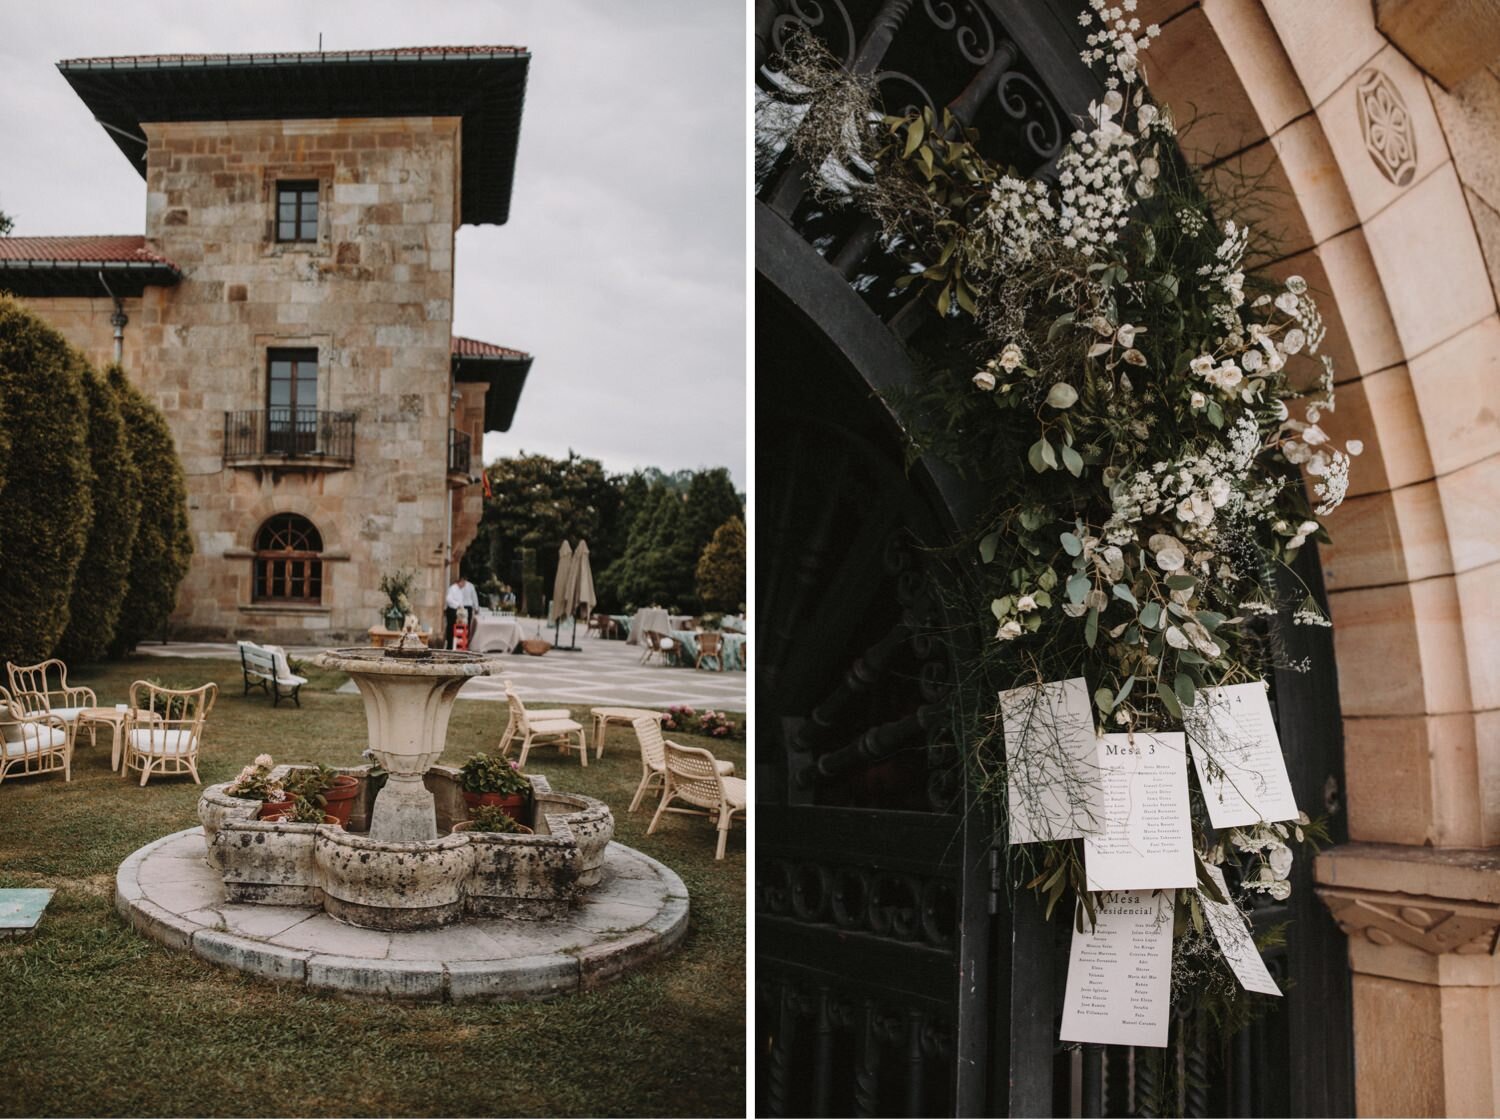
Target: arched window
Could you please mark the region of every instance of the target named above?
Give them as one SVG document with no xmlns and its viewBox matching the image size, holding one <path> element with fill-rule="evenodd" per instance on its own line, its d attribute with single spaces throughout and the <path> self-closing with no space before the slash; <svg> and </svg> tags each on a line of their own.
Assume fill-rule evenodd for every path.
<svg viewBox="0 0 1500 1120">
<path fill-rule="evenodd" d="M 268 519 L 256 534 L 255 547 L 253 600 L 260 602 L 320 603 L 322 586 L 321 535 L 309 520 L 296 514 L 282 513 Z"/>
</svg>

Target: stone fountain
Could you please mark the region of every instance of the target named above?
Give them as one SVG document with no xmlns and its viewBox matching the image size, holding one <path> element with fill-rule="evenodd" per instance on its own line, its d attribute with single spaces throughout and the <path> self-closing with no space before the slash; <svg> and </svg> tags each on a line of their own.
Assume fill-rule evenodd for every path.
<svg viewBox="0 0 1500 1120">
<path fill-rule="evenodd" d="M 392 649 L 332 648 L 312 659 L 317 666 L 349 674 L 364 698 L 370 754 L 389 776 L 381 789 L 368 766 L 340 768 L 361 783 L 347 830 L 335 825 L 258 821 L 260 803 L 227 795 L 227 783 L 205 787 L 197 810 L 202 826 L 166 837 L 130 856 L 117 875 L 117 906 L 139 929 L 229 967 L 356 994 L 393 994 L 429 998 L 537 998 L 596 983 L 670 950 L 686 929 L 687 897 L 679 877 L 657 862 L 612 841 L 614 822 L 608 805 L 584 795 L 554 791 L 545 776 L 532 773 L 532 833 L 511 834 L 450 831 L 466 815 L 458 769 L 439 765 L 453 704 L 466 681 L 491 673 L 491 661 L 475 653 L 426 650 L 409 618 L 402 641 Z M 283 778 L 297 768 L 282 766 L 272 774 Z"/>
</svg>

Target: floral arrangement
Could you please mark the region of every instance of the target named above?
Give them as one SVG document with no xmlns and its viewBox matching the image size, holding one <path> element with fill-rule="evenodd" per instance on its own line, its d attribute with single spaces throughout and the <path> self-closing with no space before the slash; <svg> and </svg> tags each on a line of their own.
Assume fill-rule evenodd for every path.
<svg viewBox="0 0 1500 1120">
<path fill-rule="evenodd" d="M 912 454 L 942 457 L 992 496 L 988 508 L 960 547 L 958 614 L 994 630 L 970 676 L 970 703 L 955 715 L 973 783 L 1006 813 L 1006 780 L 994 691 L 1084 676 L 1092 694 L 1096 730 L 1178 729 L 1203 688 L 1257 680 L 1278 663 L 1280 625 L 1330 625 L 1291 567 L 1307 541 L 1328 539 L 1319 520 L 1342 502 L 1358 441 L 1337 448 L 1319 423 L 1334 407 L 1333 364 L 1318 352 L 1325 330 L 1308 284 L 1296 275 L 1277 282 L 1255 271 L 1251 230 L 1228 217 L 1180 158 L 1172 112 L 1151 102 L 1141 81 L 1141 55 L 1159 32 L 1135 16 L 1136 0 L 1089 0 L 1085 61 L 1101 71 L 1103 91 L 1043 179 L 1028 177 L 981 155 L 978 135 L 944 110 L 880 111 L 872 78 L 848 73 L 809 35 L 792 39 L 774 68 L 772 93 L 757 91 L 757 174 L 763 181 L 787 152 L 805 164 L 813 194 L 825 204 L 858 209 L 877 223 L 881 246 L 907 266 L 896 287 L 916 289 L 935 307 L 944 329 L 919 336 L 917 389 L 892 401 L 913 436 Z M 1192 812 L 1200 860 L 1234 866 L 1240 890 L 1288 897 L 1292 839 L 1312 843 L 1324 834 L 1307 817 L 1214 835 L 1197 791 Z M 1048 911 L 1071 897 L 1091 916 L 1078 840 L 1012 846 L 1008 855 L 1014 880 L 1047 894 Z M 1209 1007 L 1219 1021 L 1247 1012 L 1217 950 L 1211 967 L 1174 973 L 1174 999 Z M 1181 890 L 1176 905 L 1180 953 L 1203 947 L 1195 891 Z M 1205 872 L 1198 888 L 1222 902 Z"/>
<path fill-rule="evenodd" d="M 691 730 L 696 719 L 696 712 L 693 707 L 686 705 L 672 705 L 667 708 L 666 713 L 662 721 L 663 731 L 686 731 Z"/>
<path fill-rule="evenodd" d="M 486 754 L 477 754 L 468 759 L 461 768 L 461 787 L 467 793 L 530 794 L 531 784 L 515 761 Z"/>
<path fill-rule="evenodd" d="M 262 753 L 243 768 L 236 777 L 225 789 L 226 794 L 242 799 L 277 802 L 287 800 L 289 796 L 281 781 L 272 779 L 271 774 L 274 764 L 272 755 Z"/>
<path fill-rule="evenodd" d="M 404 615 L 410 612 L 409 594 L 416 578 L 414 571 L 407 569 L 399 569 L 395 571 L 383 574 L 379 583 L 379 589 L 388 597 L 388 611 L 399 611 Z"/>
</svg>

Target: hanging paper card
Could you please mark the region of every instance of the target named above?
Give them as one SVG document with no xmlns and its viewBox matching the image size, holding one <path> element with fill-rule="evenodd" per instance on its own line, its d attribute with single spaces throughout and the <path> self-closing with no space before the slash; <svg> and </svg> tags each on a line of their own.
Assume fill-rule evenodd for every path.
<svg viewBox="0 0 1500 1120">
<path fill-rule="evenodd" d="M 1106 735 L 1099 742 L 1101 828 L 1096 834 L 1085 836 L 1085 866 L 1088 890 L 1134 890 L 1194 887 L 1196 880 L 1183 733 L 1140 732 Z"/>
<path fill-rule="evenodd" d="M 1099 777 L 1091 702 L 1084 677 L 1003 691 L 999 696 L 1006 753 L 1009 838 L 1011 844 L 1075 838 L 1096 830 Z"/>
<path fill-rule="evenodd" d="M 1060 1036 L 1063 1041 L 1158 1047 L 1167 1046 L 1169 1020 L 1173 914 L 1171 893 L 1129 892 L 1102 896 L 1096 908 L 1097 921 L 1092 929 L 1073 933 Z"/>
<path fill-rule="evenodd" d="M 1184 713 L 1193 759 L 1211 822 L 1217 829 L 1297 819 L 1298 813 L 1263 681 L 1199 690 L 1194 705 Z"/>
<path fill-rule="evenodd" d="M 1283 995 L 1266 967 L 1255 945 L 1249 928 L 1242 914 L 1232 904 L 1215 902 L 1199 891 L 1199 902 L 1228 964 L 1246 990 L 1277 996 Z M 1229 895 L 1222 873 L 1218 867 L 1207 865 L 1205 869 L 1226 900 Z"/>
</svg>

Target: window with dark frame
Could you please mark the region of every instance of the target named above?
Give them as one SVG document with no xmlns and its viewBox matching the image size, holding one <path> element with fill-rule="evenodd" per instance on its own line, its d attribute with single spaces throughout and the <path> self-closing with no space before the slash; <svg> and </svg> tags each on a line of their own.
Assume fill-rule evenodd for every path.
<svg viewBox="0 0 1500 1120">
<path fill-rule="evenodd" d="M 279 602 L 317 605 L 321 603 L 322 580 L 321 535 L 310 521 L 296 514 L 282 513 L 273 516 L 263 524 L 256 535 L 252 600 L 256 602 Z"/>
<path fill-rule="evenodd" d="M 316 242 L 318 238 L 318 207 L 319 185 L 317 181 L 285 181 L 277 183 L 276 241 L 281 242 Z"/>
<path fill-rule="evenodd" d="M 293 455 L 314 453 L 317 448 L 318 422 L 318 351 L 314 349 L 272 349 L 267 351 L 267 452 Z"/>
</svg>

